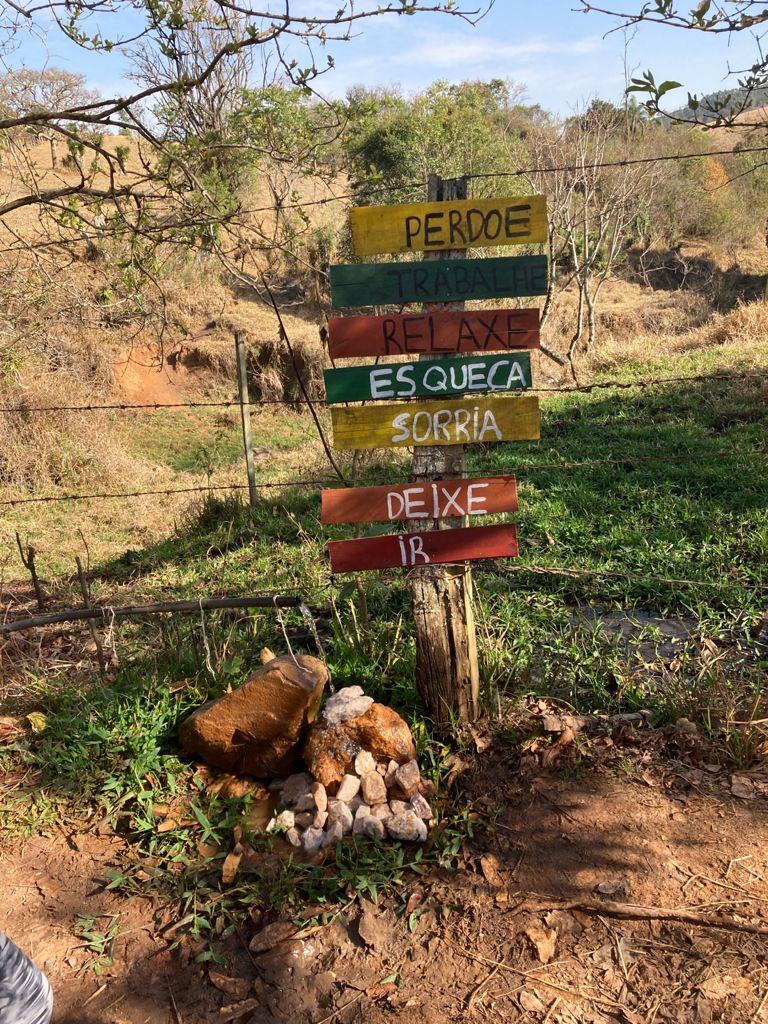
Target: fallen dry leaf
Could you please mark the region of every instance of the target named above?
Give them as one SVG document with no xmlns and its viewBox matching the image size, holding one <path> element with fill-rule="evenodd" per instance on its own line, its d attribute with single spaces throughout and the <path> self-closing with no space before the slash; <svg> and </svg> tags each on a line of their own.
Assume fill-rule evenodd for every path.
<svg viewBox="0 0 768 1024">
<path fill-rule="evenodd" d="M 250 1013 L 261 1006 L 261 1000 L 257 999 L 250 999 L 223 1007 L 219 1012 L 219 1021 L 226 1022 L 238 1019 L 246 1014 Z"/>
<path fill-rule="evenodd" d="M 232 884 L 237 874 L 242 858 L 242 852 L 231 851 L 226 857 L 223 863 L 221 876 L 223 884 L 228 885 Z"/>
<path fill-rule="evenodd" d="M 553 958 L 555 951 L 557 940 L 557 933 L 555 929 L 534 925 L 527 928 L 525 933 L 535 949 L 540 962 L 547 964 Z"/>
<path fill-rule="evenodd" d="M 740 799 L 751 800 L 755 798 L 756 792 L 753 782 L 748 778 L 742 776 L 732 775 L 730 789 L 732 795 Z"/>
<path fill-rule="evenodd" d="M 518 997 L 521 1007 L 526 1011 L 530 1013 L 538 1013 L 546 1011 L 547 1007 L 545 1003 L 541 1000 L 535 992 L 531 991 L 523 990 Z"/>
<path fill-rule="evenodd" d="M 727 974 L 720 976 L 714 976 L 699 984 L 699 991 L 706 997 L 710 999 L 720 999 L 740 993 L 751 993 L 753 987 L 749 980 L 741 976 Z"/>
<path fill-rule="evenodd" d="M 283 941 L 293 936 L 297 930 L 294 924 L 289 921 L 278 921 L 263 928 L 253 936 L 249 945 L 250 952 L 260 953 L 271 949 Z"/>
<path fill-rule="evenodd" d="M 480 859 L 480 864 L 482 873 L 488 883 L 495 888 L 503 888 L 505 883 L 499 869 L 499 863 L 496 857 L 492 854 L 485 854 Z"/>
<path fill-rule="evenodd" d="M 239 1000 L 244 1000 L 251 988 L 251 982 L 245 978 L 233 978 L 214 970 L 209 970 L 209 979 L 214 986 L 227 995 L 231 996 Z"/>
</svg>

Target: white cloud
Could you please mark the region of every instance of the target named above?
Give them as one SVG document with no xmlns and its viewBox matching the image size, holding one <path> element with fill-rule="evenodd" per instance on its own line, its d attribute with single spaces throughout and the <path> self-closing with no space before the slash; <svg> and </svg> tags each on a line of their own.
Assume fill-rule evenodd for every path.
<svg viewBox="0 0 768 1024">
<path fill-rule="evenodd" d="M 602 41 L 599 37 L 586 37 L 582 39 L 561 41 L 538 36 L 515 42 L 474 34 L 426 33 L 418 32 L 418 40 L 414 45 L 400 53 L 388 56 L 388 63 L 422 67 L 436 70 L 449 68 L 453 70 L 484 67 L 512 60 L 527 60 L 543 56 L 582 57 L 593 53 L 600 49 Z"/>
</svg>

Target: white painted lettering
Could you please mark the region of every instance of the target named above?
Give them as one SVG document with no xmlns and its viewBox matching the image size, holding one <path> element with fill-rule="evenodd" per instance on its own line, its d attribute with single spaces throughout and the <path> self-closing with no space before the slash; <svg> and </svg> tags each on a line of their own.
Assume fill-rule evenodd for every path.
<svg viewBox="0 0 768 1024">
<path fill-rule="evenodd" d="M 403 496 L 399 493 L 395 491 L 388 493 L 386 498 L 387 508 L 387 514 L 389 519 L 398 519 L 402 515 L 405 504 Z"/>
<path fill-rule="evenodd" d="M 430 561 L 429 557 L 423 549 L 423 538 L 411 536 L 407 538 L 409 543 L 410 550 L 411 564 L 413 565 L 417 564 L 417 556 L 421 558 L 427 565 Z"/>
<path fill-rule="evenodd" d="M 496 436 L 496 440 L 502 440 L 502 434 L 491 411 L 487 410 L 484 416 L 482 427 L 477 438 L 481 441 L 485 440 L 486 433 L 493 432 Z"/>
<path fill-rule="evenodd" d="M 369 379 L 371 395 L 372 399 L 395 397 L 395 392 L 392 386 L 392 371 L 388 368 L 378 368 L 370 371 Z"/>
<path fill-rule="evenodd" d="M 488 387 L 486 380 L 485 368 L 482 363 L 471 363 L 468 367 L 468 386 L 470 390 L 482 390 Z"/>
<path fill-rule="evenodd" d="M 485 483 L 472 483 L 467 490 L 467 514 L 486 514 L 487 510 L 486 503 L 486 496 L 477 494 L 477 491 L 486 489 L 489 485 Z"/>
<path fill-rule="evenodd" d="M 450 410 L 440 410 L 434 414 L 433 423 L 433 432 L 435 440 L 439 439 L 441 431 L 445 440 L 450 440 L 450 434 L 448 428 L 453 416 Z"/>
<path fill-rule="evenodd" d="M 423 378 L 423 384 L 426 390 L 433 392 L 445 392 L 447 383 L 447 375 L 445 370 L 438 366 L 431 366 L 425 372 Z"/>
<path fill-rule="evenodd" d="M 397 397 L 413 397 L 416 392 L 416 385 L 413 376 L 413 367 L 409 365 L 405 365 L 398 368 L 396 375 L 396 383 L 405 385 L 405 390 L 401 389 L 397 391 Z"/>
<path fill-rule="evenodd" d="M 428 511 L 417 511 L 418 508 L 426 508 L 426 502 L 422 500 L 424 493 L 424 488 L 420 486 L 418 487 L 408 488 L 403 491 L 404 511 L 406 517 L 410 519 L 421 518 L 428 518 Z"/>
<path fill-rule="evenodd" d="M 468 410 L 462 409 L 458 409 L 455 413 L 455 429 L 457 442 L 463 437 L 467 442 L 471 442 L 471 437 L 467 428 L 471 418 Z"/>
<path fill-rule="evenodd" d="M 451 508 L 455 509 L 455 515 L 460 516 L 464 516 L 464 511 L 459 505 L 456 500 L 462 489 L 460 485 L 452 494 L 447 488 L 443 487 L 443 495 L 445 502 L 442 515 L 447 516 L 451 515 Z"/>
<path fill-rule="evenodd" d="M 410 413 L 401 413 L 394 418 L 392 424 L 392 428 L 400 432 L 392 434 L 392 443 L 406 441 L 410 436 L 410 431 L 408 426 L 408 422 L 410 418 Z"/>
<path fill-rule="evenodd" d="M 404 543 L 404 539 L 402 536 L 398 536 L 397 539 L 400 547 L 401 555 L 401 563 L 404 567 L 407 563 L 407 553 L 406 548 Z"/>
</svg>

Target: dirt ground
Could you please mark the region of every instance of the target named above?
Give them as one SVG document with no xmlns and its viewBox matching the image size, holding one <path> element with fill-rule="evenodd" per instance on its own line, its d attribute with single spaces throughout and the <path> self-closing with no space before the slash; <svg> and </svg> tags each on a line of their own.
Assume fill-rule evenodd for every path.
<svg viewBox="0 0 768 1024">
<path fill-rule="evenodd" d="M 353 899 L 332 924 L 286 938 L 291 922 L 261 951 L 247 952 L 252 937 L 280 919 L 273 911 L 255 912 L 226 943 L 227 964 L 206 966 L 194 963 L 195 946 L 187 939 L 175 948 L 174 909 L 143 898 L 128 900 L 104 890 L 103 875 L 129 855 L 125 839 L 82 825 L 7 846 L 1 855 L 0 923 L 49 975 L 56 996 L 56 1024 L 200 1024 L 211 1021 L 240 1021 L 255 1024 L 384 1024 L 441 1024 L 448 1021 L 653 1022 L 724 1021 L 752 1024 L 768 1020 L 768 775 L 756 773 L 735 774 L 703 752 L 696 737 L 630 730 L 586 745 L 588 757 L 547 769 L 544 747 L 499 736 L 463 764 L 452 798 L 471 805 L 485 825 L 464 848 L 460 871 L 412 879 L 396 899 L 375 904 Z M 78 916 L 120 914 L 114 965 L 95 975 L 92 954 L 74 932 Z M 765 929 L 763 936 L 728 927 L 655 920 L 637 906 L 712 916 L 721 914 Z"/>
</svg>

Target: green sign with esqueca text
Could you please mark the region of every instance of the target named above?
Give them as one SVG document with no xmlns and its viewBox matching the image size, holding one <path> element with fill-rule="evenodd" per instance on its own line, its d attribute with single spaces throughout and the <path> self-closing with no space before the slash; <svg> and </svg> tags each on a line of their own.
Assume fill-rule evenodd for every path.
<svg viewBox="0 0 768 1024">
<path fill-rule="evenodd" d="M 519 390 L 531 388 L 531 371 L 529 352 L 514 352 L 463 358 L 448 358 L 417 362 L 409 362 L 345 367 L 324 371 L 326 394 L 328 404 L 418 397 L 457 396 L 467 394 Z"/>
</svg>

